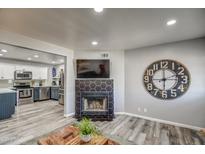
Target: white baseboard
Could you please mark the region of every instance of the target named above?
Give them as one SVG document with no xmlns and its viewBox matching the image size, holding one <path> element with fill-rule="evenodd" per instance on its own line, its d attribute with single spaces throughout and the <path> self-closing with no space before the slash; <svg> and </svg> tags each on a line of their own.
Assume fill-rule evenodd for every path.
<svg viewBox="0 0 205 154">
<path fill-rule="evenodd" d="M 75 113 L 71 113 L 67 114 L 64 114 L 64 117 L 69 117 L 75 115 Z"/>
<path fill-rule="evenodd" d="M 115 112 L 116 115 L 123 115 L 127 113 L 124 112 Z"/>
<path fill-rule="evenodd" d="M 135 117 L 144 119 L 152 121 L 155 121 L 161 123 L 173 125 L 175 126 L 187 128 L 199 131 L 199 130 L 203 129 L 203 128 L 195 126 L 184 124 L 170 121 L 159 119 L 145 116 L 141 115 L 133 114 L 134 113 L 120 112 L 115 112 L 116 115 L 127 115 Z M 70 117 L 74 115 L 74 113 L 69 113 L 71 114 L 64 114 L 64 117 Z"/>
<path fill-rule="evenodd" d="M 199 131 L 199 130 L 203 129 L 203 128 L 195 126 L 185 124 L 179 123 L 174 122 L 160 119 L 149 117 L 135 114 L 131 113 L 123 112 L 115 112 L 116 115 L 127 115 L 135 117 L 144 119 L 152 121 L 155 121 L 161 123 L 173 125 L 175 126 L 187 128 Z"/>
</svg>

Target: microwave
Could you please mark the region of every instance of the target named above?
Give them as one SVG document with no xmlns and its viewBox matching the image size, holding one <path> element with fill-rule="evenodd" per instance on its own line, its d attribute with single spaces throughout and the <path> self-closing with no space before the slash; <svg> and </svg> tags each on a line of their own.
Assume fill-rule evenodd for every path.
<svg viewBox="0 0 205 154">
<path fill-rule="evenodd" d="M 32 72 L 30 71 L 15 71 L 14 75 L 14 79 L 17 80 L 32 80 Z"/>
</svg>

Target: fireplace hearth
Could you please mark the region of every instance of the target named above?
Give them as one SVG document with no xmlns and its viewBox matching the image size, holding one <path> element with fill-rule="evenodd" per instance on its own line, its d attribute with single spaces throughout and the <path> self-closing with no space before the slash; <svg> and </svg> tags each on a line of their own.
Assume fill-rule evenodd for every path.
<svg viewBox="0 0 205 154">
<path fill-rule="evenodd" d="M 84 117 L 88 117 L 95 121 L 98 120 L 112 120 L 114 117 L 114 109 L 113 90 L 113 80 L 76 80 L 76 98 L 75 113 L 75 117 L 79 120 L 80 120 Z"/>
</svg>

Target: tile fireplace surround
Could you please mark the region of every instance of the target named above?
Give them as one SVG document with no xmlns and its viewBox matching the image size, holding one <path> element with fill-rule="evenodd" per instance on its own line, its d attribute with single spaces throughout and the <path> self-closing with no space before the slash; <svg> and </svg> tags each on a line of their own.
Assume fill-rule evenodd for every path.
<svg viewBox="0 0 205 154">
<path fill-rule="evenodd" d="M 75 103 L 75 116 L 78 120 L 82 119 L 85 116 L 90 118 L 95 121 L 98 120 L 102 121 L 105 120 L 111 121 L 114 117 L 114 110 L 113 81 L 112 79 L 89 79 L 83 80 L 76 80 L 75 83 L 75 92 L 76 96 Z"/>
</svg>

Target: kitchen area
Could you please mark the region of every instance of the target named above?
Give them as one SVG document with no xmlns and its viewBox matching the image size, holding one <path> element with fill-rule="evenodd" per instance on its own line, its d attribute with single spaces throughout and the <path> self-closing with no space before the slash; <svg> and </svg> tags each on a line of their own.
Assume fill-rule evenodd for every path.
<svg viewBox="0 0 205 154">
<path fill-rule="evenodd" d="M 34 50 L 8 44 L 0 43 L 0 120 L 11 118 L 15 114 L 18 107 L 23 105 L 43 103 L 45 100 L 49 103 L 55 103 L 62 106 L 64 105 L 64 86 L 65 58 L 62 56 Z"/>
</svg>

